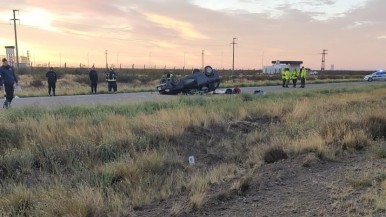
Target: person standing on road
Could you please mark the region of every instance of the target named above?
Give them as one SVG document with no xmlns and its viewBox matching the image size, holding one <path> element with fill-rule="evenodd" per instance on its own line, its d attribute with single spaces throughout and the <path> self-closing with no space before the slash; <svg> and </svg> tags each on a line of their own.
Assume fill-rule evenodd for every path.
<svg viewBox="0 0 386 217">
<path fill-rule="evenodd" d="M 291 73 L 289 69 L 290 68 L 286 68 L 285 74 L 285 78 L 286 82 L 285 83 L 285 88 L 288 88 L 289 86 L 289 82 L 291 77 Z"/>
<path fill-rule="evenodd" d="M 296 69 L 294 69 L 291 74 L 291 78 L 293 82 L 293 87 L 296 88 L 296 86 L 298 78 L 298 73 Z"/>
<path fill-rule="evenodd" d="M 167 71 L 167 76 L 166 74 L 167 79 L 170 79 L 174 77 L 174 75 L 169 71 Z"/>
<path fill-rule="evenodd" d="M 93 64 L 92 68 L 89 73 L 89 78 L 91 82 L 91 93 L 96 95 L 97 91 L 98 75 L 95 69 L 94 65 Z"/>
<path fill-rule="evenodd" d="M 0 91 L 4 90 L 3 89 L 3 87 L 4 83 L 2 78 L 0 76 Z"/>
<path fill-rule="evenodd" d="M 2 82 L 3 80 L 5 92 L 6 96 L 5 95 L 6 98 L 3 105 L 3 108 L 7 109 L 11 104 L 12 101 L 14 97 L 14 88 L 15 82 L 17 86 L 18 81 L 17 77 L 12 66 L 8 65 L 8 62 L 6 58 L 3 58 L 2 61 L 2 65 L 0 69 L 0 74 Z"/>
<path fill-rule="evenodd" d="M 169 70 L 164 70 L 164 75 L 167 80 L 171 80 L 174 76 Z"/>
<path fill-rule="evenodd" d="M 50 69 L 46 74 L 47 79 L 48 83 L 48 92 L 49 96 L 53 96 L 57 95 L 55 93 L 57 78 L 57 76 L 56 72 L 53 71 L 53 67 L 50 67 Z M 52 90 L 52 95 L 51 93 Z"/>
<path fill-rule="evenodd" d="M 111 67 L 108 72 L 106 74 L 106 80 L 108 83 L 108 92 L 111 92 L 113 90 L 115 94 L 117 91 L 117 84 L 116 82 L 117 76 L 115 72 Z"/>
<path fill-rule="evenodd" d="M 281 70 L 282 85 L 283 89 L 285 87 L 286 81 L 285 75 L 286 71 L 286 68 L 285 68 Z"/>
<path fill-rule="evenodd" d="M 301 82 L 301 84 L 300 88 L 305 88 L 305 83 L 307 72 L 305 68 L 304 69 L 304 65 L 301 69 L 300 76 Z"/>
</svg>

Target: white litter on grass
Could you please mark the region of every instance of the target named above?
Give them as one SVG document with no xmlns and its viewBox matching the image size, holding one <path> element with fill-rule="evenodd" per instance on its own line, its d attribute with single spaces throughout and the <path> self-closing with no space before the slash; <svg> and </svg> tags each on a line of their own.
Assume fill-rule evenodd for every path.
<svg viewBox="0 0 386 217">
<path fill-rule="evenodd" d="M 189 156 L 188 161 L 190 162 L 188 163 L 192 165 L 195 164 L 195 160 L 194 156 Z"/>
</svg>

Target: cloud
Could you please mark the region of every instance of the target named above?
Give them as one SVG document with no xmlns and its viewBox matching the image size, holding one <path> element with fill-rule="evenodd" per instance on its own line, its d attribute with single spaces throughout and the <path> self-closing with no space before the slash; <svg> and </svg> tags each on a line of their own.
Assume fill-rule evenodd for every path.
<svg viewBox="0 0 386 217">
<path fill-rule="evenodd" d="M 208 38 L 196 30 L 195 29 L 193 25 L 187 22 L 182 21 L 168 17 L 156 14 L 154 14 L 148 13 L 150 14 L 146 14 L 147 18 L 152 22 L 160 25 L 164 28 L 174 31 L 177 31 L 182 38 L 190 40 L 199 39 L 204 39 Z"/>
<path fill-rule="evenodd" d="M 347 29 L 351 29 L 362 28 L 364 27 L 373 25 L 373 22 L 369 21 L 354 21 L 353 23 L 348 25 L 347 28 Z"/>
<path fill-rule="evenodd" d="M 226 1 L 220 0 L 213 0 L 209 1 L 205 0 L 189 0 L 194 4 L 201 7 L 212 10 L 216 10 L 232 12 L 256 13 L 268 15 L 267 17 L 276 19 L 286 14 L 289 9 L 302 11 L 310 16 L 312 19 L 321 21 L 346 16 L 351 11 L 361 7 L 364 7 L 369 0 L 334 0 L 336 1 L 328 0 L 322 1 L 300 0 L 279 0 L 273 1 L 245 0 L 230 0 Z"/>
<path fill-rule="evenodd" d="M 12 16 L 12 8 L 20 8 L 20 50 L 32 49 L 31 53 L 56 53 L 60 50 L 64 58 L 66 49 L 71 55 L 71 59 L 78 62 L 86 57 L 86 53 L 94 53 L 102 56 L 102 63 L 105 49 L 112 55 L 119 53 L 121 61 L 126 57 L 132 64 L 148 64 L 149 52 L 151 52 L 152 63 L 163 64 L 185 64 L 194 66 L 201 65 L 201 52 L 205 49 L 205 60 L 214 66 L 229 67 L 232 60 L 232 37 L 238 38 L 238 43 L 235 47 L 236 66 L 255 68 L 262 66 L 261 56 L 263 52 L 265 65 L 276 59 L 303 60 L 308 66 L 316 68 L 320 66 L 320 52 L 324 49 L 328 49 L 327 63 L 335 63 L 337 69 L 346 66 L 361 65 L 364 59 L 351 54 L 361 50 L 372 62 L 386 55 L 385 51 L 379 49 L 383 44 L 386 14 L 382 11 L 386 6 L 386 0 L 265 0 L 140 0 L 89 0 L 85 1 L 71 0 L 4 0 L 3 6 L 0 10 L 0 38 L 8 44 L 13 41 L 13 26 L 9 26 L 9 20 Z"/>
</svg>

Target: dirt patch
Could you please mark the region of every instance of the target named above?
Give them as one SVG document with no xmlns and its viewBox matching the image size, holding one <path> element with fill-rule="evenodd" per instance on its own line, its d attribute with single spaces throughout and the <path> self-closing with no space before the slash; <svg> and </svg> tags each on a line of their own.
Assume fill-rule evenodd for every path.
<svg viewBox="0 0 386 217">
<path fill-rule="evenodd" d="M 214 124 L 206 127 L 204 126 L 191 126 L 185 130 L 184 134 L 178 137 L 173 139 L 172 144 L 173 142 L 181 154 L 183 152 L 186 158 L 191 155 L 195 156 L 196 161 L 200 164 L 211 165 L 216 164 L 227 161 L 225 156 L 229 156 L 228 152 L 232 152 L 232 147 L 235 147 L 230 144 L 224 144 L 224 141 L 229 141 L 232 143 L 230 138 L 234 138 L 237 132 L 227 128 L 222 125 L 216 125 Z"/>
<path fill-rule="evenodd" d="M 189 126 L 182 135 L 171 140 L 175 147 L 178 149 L 179 153 L 183 153 L 185 158 L 192 155 L 197 159 L 197 162 L 205 164 L 207 166 L 227 162 L 243 161 L 242 156 L 246 156 L 245 152 L 249 152 L 248 147 L 245 147 L 245 143 L 243 135 L 258 130 L 268 127 L 273 124 L 281 123 L 279 117 L 272 117 L 264 116 L 262 117 L 249 117 L 244 120 L 232 122 L 228 124 L 212 124 L 208 126 Z"/>
<path fill-rule="evenodd" d="M 386 159 L 374 158 L 370 151 L 362 151 L 354 154 L 346 154 L 335 161 L 318 160 L 305 168 L 304 159 L 307 155 L 293 157 L 270 164 L 266 164 L 256 169 L 251 176 L 235 178 L 219 185 L 212 186 L 206 193 L 204 205 L 198 209 L 191 209 L 188 204 L 188 195 L 180 195 L 165 201 L 153 203 L 134 212 L 129 216 L 246 216 L 328 216 L 362 216 L 368 214 L 375 216 L 386 216 L 383 210 L 373 211 L 368 207 L 368 203 L 363 202 L 363 193 L 366 187 L 354 189 L 349 180 L 360 178 L 365 171 L 375 166 L 379 172 L 386 169 Z M 381 176 L 375 174 L 369 178 L 373 183 Z M 239 189 L 234 189 L 235 183 L 241 183 Z M 177 206 L 180 212 L 174 212 Z"/>
<path fill-rule="evenodd" d="M 368 146 L 361 150 L 342 150 L 334 161 L 320 158 L 313 153 L 307 153 L 289 156 L 281 149 L 267 149 L 265 159 L 266 164 L 262 165 L 223 183 L 209 186 L 204 195 L 204 200 L 201 206 L 192 206 L 190 192 L 186 191 L 165 200 L 157 201 L 147 205 L 135 208 L 129 216 L 217 216 L 308 216 L 365 216 L 386 216 L 385 209 L 375 209 L 372 200 L 368 200 L 366 196 L 369 188 L 380 189 L 380 177 L 386 177 L 386 159 L 378 157 Z M 217 164 L 227 162 L 238 162 L 234 160 L 245 155 L 247 148 L 242 145 L 244 141 L 237 141 L 254 130 L 260 130 L 273 124 L 280 124 L 280 119 L 276 117 L 250 117 L 241 121 L 233 122 L 228 125 L 192 126 L 186 129 L 184 134 L 172 141 L 177 147 L 179 152 L 185 155 L 195 155 L 198 163 L 195 168 L 204 168 Z M 382 126 L 383 122 L 376 118 L 373 125 Z M 376 132 L 382 129 L 377 127 Z M 241 162 L 246 159 L 240 159 Z"/>
</svg>

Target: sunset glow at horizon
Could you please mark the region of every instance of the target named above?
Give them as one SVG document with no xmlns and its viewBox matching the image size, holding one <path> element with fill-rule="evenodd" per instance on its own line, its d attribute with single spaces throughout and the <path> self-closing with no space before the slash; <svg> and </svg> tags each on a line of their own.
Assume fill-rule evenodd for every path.
<svg viewBox="0 0 386 217">
<path fill-rule="evenodd" d="M 319 70 L 321 65 L 321 51 L 327 48 L 326 69 L 333 67 L 338 70 L 367 70 L 386 69 L 386 13 L 382 12 L 386 5 L 386 1 L 376 0 L 323 0 L 319 1 L 303 0 L 146 0 L 139 1 L 127 0 L 87 0 L 83 1 L 65 0 L 5 0 L 0 11 L 0 55 L 5 55 L 5 46 L 15 46 L 12 10 L 17 9 L 16 18 L 21 20 L 17 24 L 19 56 L 25 56 L 29 51 L 33 65 L 50 63 L 53 67 L 78 65 L 104 67 L 106 59 L 105 51 L 107 50 L 108 64 L 131 69 L 133 64 L 136 68 L 192 68 L 201 67 L 204 58 L 204 65 L 228 69 L 232 67 L 232 39 L 237 38 L 235 48 L 235 69 L 257 69 L 270 65 L 272 61 L 279 60 L 303 61 L 305 67 Z"/>
</svg>

